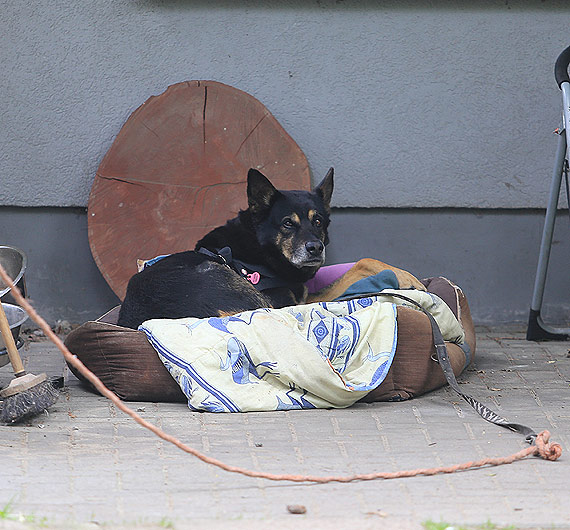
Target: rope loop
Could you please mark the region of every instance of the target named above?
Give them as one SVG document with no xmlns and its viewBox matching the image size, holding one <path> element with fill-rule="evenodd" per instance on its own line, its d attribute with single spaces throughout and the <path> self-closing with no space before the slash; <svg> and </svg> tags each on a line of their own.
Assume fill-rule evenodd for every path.
<svg viewBox="0 0 570 530">
<path fill-rule="evenodd" d="M 560 457 L 562 453 L 562 449 L 561 445 L 555 442 L 549 442 L 550 438 L 550 433 L 548 430 L 544 430 L 537 435 L 535 442 L 539 456 L 547 460 L 554 461 Z"/>
</svg>

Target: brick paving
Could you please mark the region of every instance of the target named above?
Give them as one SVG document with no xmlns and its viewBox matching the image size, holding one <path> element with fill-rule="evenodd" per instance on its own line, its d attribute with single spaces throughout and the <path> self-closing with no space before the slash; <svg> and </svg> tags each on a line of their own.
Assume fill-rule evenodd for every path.
<svg viewBox="0 0 570 530">
<path fill-rule="evenodd" d="M 47 341 L 27 343 L 21 351 L 29 372 L 64 376 L 66 386 L 58 403 L 47 413 L 19 426 L 0 426 L 0 507 L 10 516 L 0 520 L 0 528 L 17 528 L 41 525 L 75 528 L 89 528 L 104 525 L 114 528 L 349 528 L 421 529 L 427 520 L 467 526 L 489 523 L 517 528 L 570 528 L 567 493 L 570 482 L 570 342 L 535 343 L 524 340 L 523 329 L 478 328 L 477 360 L 459 379 L 464 390 L 511 420 L 529 425 L 537 431 L 548 429 L 565 451 L 558 462 L 548 462 L 534 457 L 510 465 L 446 475 L 338 484 L 300 484 L 253 479 L 225 472 L 195 459 L 142 428 L 105 399 L 86 390 L 66 368 L 57 349 Z M 316 410 L 222 415 L 190 412 L 183 404 L 130 403 L 141 416 L 204 453 L 234 465 L 277 473 L 340 475 L 441 466 L 515 453 L 526 446 L 521 436 L 485 422 L 450 390 L 446 388 L 407 402 L 360 404 L 344 410 Z M 5 386 L 11 379 L 10 367 L 0 369 L 0 385 Z M 289 514 L 287 505 L 305 506 L 306 514 Z"/>
</svg>

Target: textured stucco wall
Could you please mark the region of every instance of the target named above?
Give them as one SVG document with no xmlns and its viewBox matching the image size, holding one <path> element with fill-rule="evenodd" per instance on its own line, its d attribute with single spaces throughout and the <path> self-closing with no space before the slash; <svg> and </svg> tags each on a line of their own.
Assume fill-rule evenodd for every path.
<svg viewBox="0 0 570 530">
<path fill-rule="evenodd" d="M 202 1 L 198 0 L 125 0 L 0 2 L 0 60 L 3 72 L 0 81 L 0 205 L 35 206 L 85 206 L 96 168 L 129 114 L 152 95 L 162 93 L 169 84 L 192 79 L 215 79 L 249 92 L 266 105 L 307 154 L 314 175 L 321 176 L 331 164 L 338 170 L 334 205 L 364 207 L 437 207 L 524 208 L 545 206 L 555 144 L 551 131 L 559 124 L 560 96 L 552 75 L 554 58 L 569 43 L 570 5 L 567 1 L 543 0 L 429 1 L 285 0 Z"/>
</svg>

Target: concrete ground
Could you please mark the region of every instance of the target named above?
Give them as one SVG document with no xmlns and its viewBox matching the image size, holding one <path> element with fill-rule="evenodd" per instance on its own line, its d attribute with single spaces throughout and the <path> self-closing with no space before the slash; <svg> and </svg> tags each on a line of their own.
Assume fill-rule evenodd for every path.
<svg viewBox="0 0 570 530">
<path fill-rule="evenodd" d="M 65 387 L 59 401 L 49 411 L 24 424 L 0 427 L 0 528 L 56 527 L 71 528 L 234 528 L 365 528 L 395 529 L 476 528 L 570 528 L 568 489 L 570 482 L 570 342 L 535 343 L 524 340 L 523 329 L 479 328 L 476 361 L 460 378 L 464 390 L 511 420 L 531 426 L 538 432 L 547 428 L 563 449 L 563 456 L 555 463 L 532 457 L 513 464 L 437 476 L 347 483 L 299 484 L 249 478 L 224 471 L 201 462 L 145 430 L 103 398 L 86 391 L 67 370 L 57 349 L 47 341 L 27 343 L 21 350 L 29 372 L 65 376 Z M 236 414 L 192 413 L 182 404 L 130 403 L 141 416 L 195 448 L 232 465 L 276 473 L 339 475 L 443 466 L 514 453 L 527 446 L 521 436 L 485 422 L 447 387 L 408 402 L 357 405 L 348 409 Z M 5 386 L 11 379 L 10 367 L 0 368 L 0 385 Z M 287 508 L 293 505 L 304 506 L 306 514 L 291 514 Z"/>
</svg>

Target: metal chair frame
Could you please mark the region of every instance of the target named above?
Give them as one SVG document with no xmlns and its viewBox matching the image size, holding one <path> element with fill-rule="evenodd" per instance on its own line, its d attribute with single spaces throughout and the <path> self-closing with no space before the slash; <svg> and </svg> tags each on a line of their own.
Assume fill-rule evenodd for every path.
<svg viewBox="0 0 570 530">
<path fill-rule="evenodd" d="M 562 127 L 558 129 L 559 138 L 558 142 L 548 204 L 546 212 L 532 299 L 527 330 L 527 340 L 539 341 L 546 340 L 567 340 L 570 336 L 570 328 L 560 328 L 551 326 L 545 323 L 541 316 L 541 311 L 555 223 L 563 175 L 566 177 L 566 187 L 568 195 L 568 170 L 569 158 L 568 147 L 570 143 L 570 79 L 568 73 L 568 66 L 570 62 L 570 46 L 559 55 L 555 65 L 555 78 L 561 90 L 563 104 Z M 570 208 L 570 197 L 566 196 L 568 200 Z"/>
</svg>

